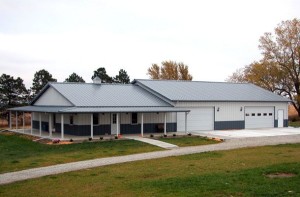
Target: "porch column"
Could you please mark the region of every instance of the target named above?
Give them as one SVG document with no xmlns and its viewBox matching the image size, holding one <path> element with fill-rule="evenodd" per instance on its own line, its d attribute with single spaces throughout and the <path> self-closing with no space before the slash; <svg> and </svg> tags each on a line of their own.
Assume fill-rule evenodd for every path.
<svg viewBox="0 0 300 197">
<path fill-rule="evenodd" d="M 33 112 L 31 112 L 31 136 L 33 132 Z"/>
<path fill-rule="evenodd" d="M 165 111 L 164 116 L 164 135 L 166 135 L 167 134 L 166 129 L 167 113 Z"/>
<path fill-rule="evenodd" d="M 64 116 L 65 115 L 61 114 L 61 139 L 64 139 Z"/>
<path fill-rule="evenodd" d="M 144 124 L 143 126 L 144 122 L 144 117 L 142 112 L 141 115 L 141 135 L 143 138 L 144 128 Z"/>
<path fill-rule="evenodd" d="M 187 135 L 187 112 L 185 112 L 185 132 Z"/>
<path fill-rule="evenodd" d="M 53 114 L 49 113 L 49 122 L 48 120 L 49 128 L 48 126 L 49 130 L 49 137 L 52 137 L 52 115 Z"/>
<path fill-rule="evenodd" d="M 9 128 L 12 129 L 12 124 L 11 111 L 9 111 Z"/>
<path fill-rule="evenodd" d="M 15 118 L 16 124 L 16 131 L 18 128 L 18 112 L 16 110 L 16 120 Z"/>
<path fill-rule="evenodd" d="M 25 133 L 25 112 L 23 112 L 23 133 Z"/>
<path fill-rule="evenodd" d="M 41 113 L 39 113 L 39 133 L 40 137 L 42 134 L 42 130 L 41 117 Z"/>
<path fill-rule="evenodd" d="M 90 120 L 91 122 L 91 138 L 93 138 L 93 114 L 92 112 Z"/>
<path fill-rule="evenodd" d="M 117 136 L 119 136 L 119 132 L 120 134 L 119 129 L 119 113 L 117 113 L 117 118 L 116 116 L 117 122 Z"/>
</svg>

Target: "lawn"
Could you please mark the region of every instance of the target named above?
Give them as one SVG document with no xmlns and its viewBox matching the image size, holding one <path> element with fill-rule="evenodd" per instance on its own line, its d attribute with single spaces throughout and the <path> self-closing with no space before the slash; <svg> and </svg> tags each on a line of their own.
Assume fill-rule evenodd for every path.
<svg viewBox="0 0 300 197">
<path fill-rule="evenodd" d="M 8 132 L 0 133 L 0 173 L 38 167 L 64 163 L 77 161 L 112 156 L 124 155 L 161 150 L 163 149 L 148 144 L 132 140 L 115 140 L 109 141 L 87 142 L 65 145 L 49 145 L 31 141 L 30 136 Z"/>
<path fill-rule="evenodd" d="M 158 138 L 158 140 L 173 144 L 174 144 L 180 147 L 191 146 L 205 145 L 219 143 L 218 141 L 212 140 L 204 137 L 196 136 L 183 136 L 185 137 L 179 136 L 175 136 L 177 137 L 173 137 L 163 138 L 165 137 Z"/>
<path fill-rule="evenodd" d="M 225 151 L 211 152 L 174 157 L 126 163 L 55 175 L 0 186 L 0 196 L 98 196 L 300 196 L 300 144 L 294 144 L 292 145 L 284 145 L 249 148 Z M 293 173 L 295 177 L 279 178 L 269 178 L 265 175 L 278 172 L 283 173 Z"/>
<path fill-rule="evenodd" d="M 300 121 L 294 121 L 296 122 L 289 121 L 289 126 L 295 127 L 299 128 L 297 127 L 300 127 Z"/>
</svg>

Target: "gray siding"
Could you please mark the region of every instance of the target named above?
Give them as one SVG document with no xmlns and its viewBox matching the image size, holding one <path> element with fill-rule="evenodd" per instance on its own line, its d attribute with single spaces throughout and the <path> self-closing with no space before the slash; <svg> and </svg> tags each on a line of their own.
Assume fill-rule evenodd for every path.
<svg viewBox="0 0 300 197">
<path fill-rule="evenodd" d="M 237 129 L 245 129 L 245 121 L 215 121 L 214 126 L 214 130 L 220 130 Z"/>
</svg>

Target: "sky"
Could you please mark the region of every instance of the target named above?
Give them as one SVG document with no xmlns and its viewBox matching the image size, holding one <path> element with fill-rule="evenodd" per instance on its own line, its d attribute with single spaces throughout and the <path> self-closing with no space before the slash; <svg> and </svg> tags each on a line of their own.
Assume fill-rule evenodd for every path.
<svg viewBox="0 0 300 197">
<path fill-rule="evenodd" d="M 100 67 L 105 67 L 108 75 L 113 76 L 117 75 L 120 69 L 125 69 L 132 80 L 149 78 L 146 71 L 152 64 L 170 60 L 184 63 L 189 66 L 189 70 L 195 81 L 223 81 L 237 69 L 261 58 L 261 53 L 258 48 L 260 36 L 267 32 L 273 32 L 275 27 L 282 21 L 300 17 L 300 0 L 163 0 L 25 0 L 0 0 L 0 74 L 4 73 L 17 77 L 21 77 L 28 88 L 32 86 L 32 80 L 35 72 L 42 69 L 46 69 L 60 82 L 64 81 L 70 74 L 74 72 L 83 77 L 86 82 L 91 82 L 93 71 Z"/>
</svg>

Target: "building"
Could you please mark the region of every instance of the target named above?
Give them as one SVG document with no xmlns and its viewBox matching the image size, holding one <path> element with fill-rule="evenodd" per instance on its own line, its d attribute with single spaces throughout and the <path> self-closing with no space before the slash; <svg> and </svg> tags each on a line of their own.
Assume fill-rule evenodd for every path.
<svg viewBox="0 0 300 197">
<path fill-rule="evenodd" d="M 28 106 L 13 108 L 9 111 L 17 113 L 32 112 L 32 123 L 31 134 L 33 129 L 46 132 L 52 137 L 53 132 L 60 133 L 61 138 L 64 138 L 64 134 L 79 136 L 109 135 L 154 133 L 159 132 L 193 132 L 205 130 L 215 130 L 257 128 L 288 127 L 288 104 L 289 100 L 252 84 L 243 83 L 206 82 L 163 80 L 135 80 L 130 84 L 103 84 L 96 78 L 93 83 L 48 83 Z"/>
</svg>

